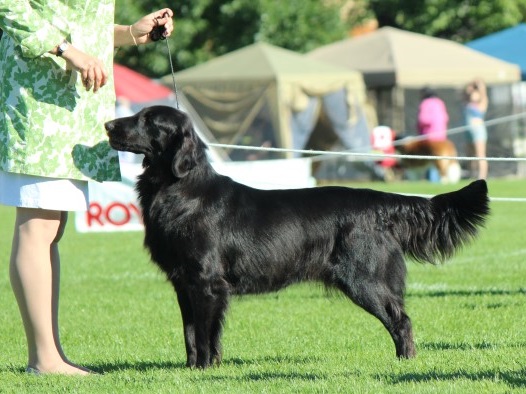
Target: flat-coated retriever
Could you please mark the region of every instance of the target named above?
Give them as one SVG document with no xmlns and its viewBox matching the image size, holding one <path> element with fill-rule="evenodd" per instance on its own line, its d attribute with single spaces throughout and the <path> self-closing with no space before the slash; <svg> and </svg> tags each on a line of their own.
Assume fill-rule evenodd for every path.
<svg viewBox="0 0 526 394">
<path fill-rule="evenodd" d="M 393 339 L 398 357 L 409 358 L 415 355 L 411 323 L 404 309 L 404 297 L 406 270 L 404 255 L 421 262 L 438 263 L 450 257 L 461 245 L 475 237 L 489 212 L 486 181 L 479 180 L 457 191 L 428 198 L 341 187 L 321 187 L 291 190 L 258 190 L 235 182 L 228 177 L 217 174 L 208 161 L 204 142 L 199 138 L 186 114 L 171 107 L 153 106 L 144 109 L 134 116 L 114 120 L 106 123 L 110 144 L 115 149 L 144 154 L 144 172 L 140 175 L 136 186 L 145 225 L 145 245 L 149 250 L 152 259 L 166 274 L 176 292 L 182 316 L 188 366 L 204 368 L 221 361 L 222 353 L 220 341 L 223 323 L 230 295 L 275 291 L 300 281 L 318 281 L 340 290 L 354 302 L 381 321 Z"/>
</svg>

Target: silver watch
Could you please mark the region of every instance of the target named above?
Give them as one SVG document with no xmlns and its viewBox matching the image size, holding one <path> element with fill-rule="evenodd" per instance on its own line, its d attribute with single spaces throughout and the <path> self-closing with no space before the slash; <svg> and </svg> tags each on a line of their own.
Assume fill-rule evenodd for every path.
<svg viewBox="0 0 526 394">
<path fill-rule="evenodd" d="M 64 52 L 68 49 L 70 45 L 67 41 L 68 40 L 64 40 L 61 44 L 58 45 L 57 50 L 57 56 L 61 57 Z"/>
</svg>

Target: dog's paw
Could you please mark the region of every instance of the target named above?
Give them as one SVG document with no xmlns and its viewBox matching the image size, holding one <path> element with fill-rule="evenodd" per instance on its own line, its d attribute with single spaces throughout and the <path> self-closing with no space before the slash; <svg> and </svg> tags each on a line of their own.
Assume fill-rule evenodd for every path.
<svg viewBox="0 0 526 394">
<path fill-rule="evenodd" d="M 220 352 L 219 354 L 215 354 L 211 356 L 210 363 L 211 366 L 218 366 L 221 364 L 222 360 L 222 355 Z"/>
</svg>

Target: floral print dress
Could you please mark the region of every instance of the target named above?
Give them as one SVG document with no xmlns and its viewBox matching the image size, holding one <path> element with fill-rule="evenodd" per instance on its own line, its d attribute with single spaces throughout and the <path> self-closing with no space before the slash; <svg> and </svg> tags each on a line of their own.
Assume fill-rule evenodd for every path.
<svg viewBox="0 0 526 394">
<path fill-rule="evenodd" d="M 4 32 L 0 42 L 0 171 L 47 177 L 83 180 L 112 181 L 121 180 L 117 152 L 109 147 L 103 123 L 114 117 L 113 60 L 114 0 L 0 0 L 0 27 Z M 102 60 L 110 77 L 107 84 L 96 93 L 84 89 L 79 72 L 67 68 L 65 60 L 47 52 L 66 39 L 77 48 Z"/>
</svg>

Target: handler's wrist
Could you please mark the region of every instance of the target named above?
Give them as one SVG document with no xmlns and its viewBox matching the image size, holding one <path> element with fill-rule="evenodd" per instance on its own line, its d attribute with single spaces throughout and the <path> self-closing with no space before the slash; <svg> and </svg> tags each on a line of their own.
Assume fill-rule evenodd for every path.
<svg viewBox="0 0 526 394">
<path fill-rule="evenodd" d="M 137 40 L 134 34 L 133 33 L 133 25 L 129 25 L 129 33 L 132 39 L 133 39 L 133 44 L 134 42 L 135 46 L 138 46 Z"/>
<path fill-rule="evenodd" d="M 71 44 L 66 40 L 65 39 L 55 48 L 55 52 L 56 56 L 60 57 L 64 56 L 62 55 L 71 48 Z"/>
</svg>

